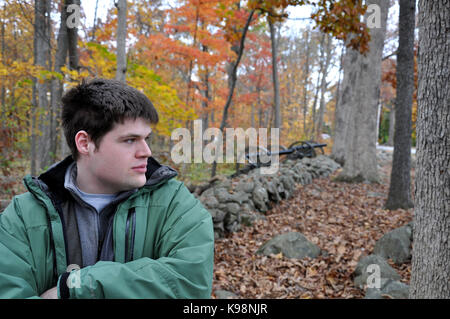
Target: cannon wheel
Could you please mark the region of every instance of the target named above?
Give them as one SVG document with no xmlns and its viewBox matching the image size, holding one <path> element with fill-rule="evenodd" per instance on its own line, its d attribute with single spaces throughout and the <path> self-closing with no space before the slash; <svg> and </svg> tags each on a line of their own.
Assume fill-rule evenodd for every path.
<svg viewBox="0 0 450 319">
<path fill-rule="evenodd" d="M 288 147 L 290 148 L 298 146 L 306 146 L 306 148 L 302 150 L 298 150 L 293 153 L 289 154 L 288 157 L 290 159 L 296 159 L 306 157 L 315 157 L 317 154 L 315 149 L 312 145 L 317 143 L 313 141 L 297 141 L 293 143 Z M 323 154 L 323 150 L 324 149 L 320 148 L 322 154 Z"/>
<path fill-rule="evenodd" d="M 252 150 L 248 145 L 245 149 L 244 154 L 248 154 L 263 153 L 268 154 L 268 152 L 272 149 L 272 145 L 269 144 L 267 148 L 265 148 L 261 146 L 257 146 L 256 148 L 252 148 Z M 252 156 L 246 160 L 250 163 L 246 164 L 253 167 L 263 166 L 267 166 L 267 164 L 265 163 L 261 163 L 260 158 L 259 156 Z M 238 173 L 240 169 L 240 164 L 237 160 L 236 163 L 236 173 Z M 279 145 L 278 148 L 280 150 L 285 150 L 287 149 L 284 145 Z"/>
</svg>

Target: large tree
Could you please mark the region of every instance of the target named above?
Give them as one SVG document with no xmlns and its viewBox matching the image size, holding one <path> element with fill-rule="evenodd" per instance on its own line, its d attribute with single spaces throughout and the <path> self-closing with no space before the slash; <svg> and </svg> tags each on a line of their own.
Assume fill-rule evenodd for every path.
<svg viewBox="0 0 450 319">
<path fill-rule="evenodd" d="M 407 209 L 413 206 L 411 195 L 411 150 L 412 118 L 412 108 L 414 88 L 414 40 L 415 18 L 415 0 L 400 0 L 399 27 L 399 42 L 397 58 L 397 65 L 396 76 L 397 80 L 395 114 L 394 149 L 389 193 L 386 205 L 386 209 L 395 209 L 402 208 Z"/>
<path fill-rule="evenodd" d="M 339 160 L 344 163 L 343 170 L 339 177 L 340 180 L 349 181 L 367 181 L 374 182 L 378 181 L 376 154 L 376 135 L 377 113 L 381 80 L 381 64 L 386 28 L 387 16 L 389 5 L 389 0 L 369 0 L 365 3 L 376 11 L 367 11 L 364 19 L 370 28 L 370 35 L 369 52 L 364 55 L 354 52 L 351 48 L 344 60 L 344 77 L 342 95 L 338 109 L 345 115 L 337 120 L 343 119 L 343 123 L 337 121 L 336 134 L 338 130 L 338 126 L 343 129 L 340 135 L 335 135 L 335 143 L 343 139 L 344 147 L 340 155 L 344 158 Z"/>
<path fill-rule="evenodd" d="M 450 157 L 450 39 L 449 35 L 450 21 L 450 8 L 448 0 L 419 0 L 419 21 L 418 88 L 417 151 L 416 179 L 413 243 L 412 272 L 410 291 L 410 298 L 450 298 Z"/>
</svg>

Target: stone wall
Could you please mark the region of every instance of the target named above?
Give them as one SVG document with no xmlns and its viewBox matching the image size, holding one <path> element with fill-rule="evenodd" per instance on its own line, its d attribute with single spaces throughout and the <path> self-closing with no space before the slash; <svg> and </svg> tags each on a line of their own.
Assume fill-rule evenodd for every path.
<svg viewBox="0 0 450 319">
<path fill-rule="evenodd" d="M 239 176 L 232 179 L 228 178 L 224 178 L 220 179 L 200 194 L 195 194 L 209 211 L 213 217 L 215 237 L 218 238 L 223 237 L 225 233 L 238 231 L 242 224 L 250 225 L 252 221 L 258 218 L 265 218 L 261 214 L 267 211 L 275 204 L 281 200 L 290 198 L 295 190 L 297 184 L 305 185 L 311 183 L 312 179 L 320 177 L 327 177 L 341 166 L 325 155 L 321 155 L 314 158 L 307 158 L 296 160 L 287 160 L 281 163 L 279 170 L 276 174 L 268 175 L 262 175 L 260 169 L 251 170 L 248 174 Z"/>
</svg>

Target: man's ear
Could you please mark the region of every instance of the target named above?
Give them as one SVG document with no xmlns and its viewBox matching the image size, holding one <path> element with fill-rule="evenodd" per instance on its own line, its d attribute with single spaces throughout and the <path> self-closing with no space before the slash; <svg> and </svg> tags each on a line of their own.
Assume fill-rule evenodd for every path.
<svg viewBox="0 0 450 319">
<path fill-rule="evenodd" d="M 91 140 L 89 135 L 86 131 L 82 130 L 80 132 L 79 130 L 75 136 L 75 143 L 78 151 L 80 155 L 89 155 L 90 151 L 94 149 L 93 145 L 94 145 L 93 141 Z"/>
</svg>

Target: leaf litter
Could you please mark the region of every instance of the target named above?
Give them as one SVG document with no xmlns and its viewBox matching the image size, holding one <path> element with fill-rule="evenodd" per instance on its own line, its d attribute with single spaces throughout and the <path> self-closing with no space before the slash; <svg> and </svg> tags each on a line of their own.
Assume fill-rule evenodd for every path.
<svg viewBox="0 0 450 319">
<path fill-rule="evenodd" d="M 215 260 L 212 298 L 216 298 L 215 290 L 224 290 L 232 292 L 239 298 L 316 299 L 327 298 L 364 298 L 364 291 L 354 286 L 352 275 L 360 259 L 365 256 L 371 254 L 375 244 L 384 234 L 411 221 L 413 214 L 413 209 L 384 210 L 384 206 L 389 188 L 390 167 L 384 166 L 380 171 L 383 181 L 379 184 L 333 182 L 339 171 L 328 178 L 315 179 L 310 185 L 298 185 L 291 198 L 280 202 L 265 214 L 265 218 L 254 221 L 251 226 L 242 226 L 240 231 L 229 234 L 224 238 L 217 239 L 215 245 Z M 273 237 L 287 232 L 300 232 L 309 240 L 327 252 L 316 258 L 292 259 L 287 258 L 280 253 L 268 256 L 256 255 L 258 248 Z M 409 284 L 411 269 L 411 262 L 396 266 L 391 260 L 387 262 L 400 274 L 402 282 Z"/>
</svg>

